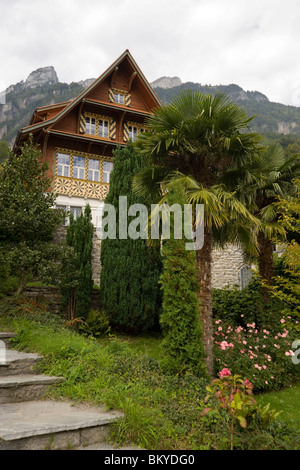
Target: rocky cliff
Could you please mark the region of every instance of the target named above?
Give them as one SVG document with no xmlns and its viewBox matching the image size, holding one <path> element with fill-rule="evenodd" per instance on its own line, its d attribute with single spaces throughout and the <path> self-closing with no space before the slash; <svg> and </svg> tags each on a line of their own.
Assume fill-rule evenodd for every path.
<svg viewBox="0 0 300 470">
<path fill-rule="evenodd" d="M 27 125 L 35 108 L 41 106 L 67 101 L 76 97 L 89 84 L 90 80 L 83 81 L 80 83 L 74 83 L 68 84 L 64 83 L 60 83 L 56 72 L 53 66 L 47 66 L 36 70 L 30 73 L 26 80 L 10 86 L 1 93 L 0 106 L 0 139 L 6 140 L 12 147 L 16 135 L 19 129 Z"/>
<path fill-rule="evenodd" d="M 178 86 L 180 86 L 182 83 L 181 79 L 178 77 L 162 77 L 158 79 L 151 83 L 151 86 L 154 88 L 158 88 L 167 89 L 172 88 Z"/>
</svg>

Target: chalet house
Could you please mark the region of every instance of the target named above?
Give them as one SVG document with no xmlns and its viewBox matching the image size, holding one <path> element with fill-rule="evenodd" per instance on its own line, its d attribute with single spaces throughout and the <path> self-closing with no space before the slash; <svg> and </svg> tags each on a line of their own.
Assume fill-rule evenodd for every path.
<svg viewBox="0 0 300 470">
<path fill-rule="evenodd" d="M 126 50 L 107 70 L 84 91 L 72 101 L 37 108 L 34 112 L 29 125 L 19 131 L 15 143 L 15 152 L 31 133 L 41 149 L 43 161 L 48 162 L 49 172 L 52 182 L 52 189 L 57 195 L 57 207 L 63 208 L 73 213 L 75 218 L 79 215 L 88 202 L 92 210 L 92 220 L 95 227 L 99 227 L 101 223 L 101 216 L 105 198 L 108 192 L 109 186 L 110 174 L 113 168 L 113 151 L 118 146 L 125 146 L 129 139 L 135 141 L 138 134 L 144 130 L 145 119 L 149 116 L 154 108 L 161 105 L 160 100 L 144 76 L 128 50 Z"/>
<path fill-rule="evenodd" d="M 14 147 L 16 153 L 24 141 L 31 135 L 42 151 L 42 160 L 48 163 L 48 174 L 51 178 L 52 184 L 51 190 L 57 194 L 56 206 L 74 214 L 75 219 L 80 213 L 88 203 L 92 211 L 92 221 L 96 229 L 101 228 L 101 219 L 105 200 L 109 187 L 110 174 L 113 168 L 113 151 L 118 146 L 125 146 L 128 140 L 135 141 L 138 134 L 145 130 L 145 120 L 150 116 L 153 109 L 161 105 L 160 100 L 146 79 L 128 50 L 126 50 L 109 68 L 74 100 L 38 108 L 34 111 L 29 125 L 18 132 Z M 213 285 L 220 288 L 229 285 L 239 284 L 242 288 L 248 281 L 249 269 L 244 264 L 241 252 L 233 245 L 226 250 L 217 250 L 213 256 Z M 100 279 L 100 241 L 95 235 L 93 259 L 94 282 L 98 283 Z"/>
</svg>

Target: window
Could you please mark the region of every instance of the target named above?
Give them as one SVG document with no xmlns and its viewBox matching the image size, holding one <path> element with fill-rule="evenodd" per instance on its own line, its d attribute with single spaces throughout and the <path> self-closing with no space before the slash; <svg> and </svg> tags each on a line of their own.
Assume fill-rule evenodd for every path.
<svg viewBox="0 0 300 470">
<path fill-rule="evenodd" d="M 144 127 L 143 126 L 142 128 L 143 124 L 128 121 L 124 123 L 124 141 L 127 141 L 132 140 L 132 142 L 136 142 L 138 136 L 142 133 L 147 131 L 148 130 Z"/>
<path fill-rule="evenodd" d="M 99 182 L 100 180 L 100 161 L 95 159 L 90 158 L 89 161 L 88 175 L 88 179 L 91 181 L 95 181 Z"/>
<path fill-rule="evenodd" d="M 105 137 L 109 137 L 109 122 L 106 120 L 100 119 L 99 121 L 98 132 L 99 136 Z"/>
<path fill-rule="evenodd" d="M 57 162 L 57 175 L 69 177 L 70 169 L 70 156 L 66 154 L 58 153 Z"/>
<path fill-rule="evenodd" d="M 57 177 L 55 182 L 58 194 L 70 194 L 76 189 L 78 196 L 80 192 L 85 191 L 85 186 L 82 182 L 109 183 L 110 179 L 110 174 L 113 169 L 113 164 L 110 156 L 102 156 L 90 154 L 73 152 L 69 150 L 66 150 L 66 154 L 64 149 L 57 149 L 57 162 L 56 173 Z M 88 191 L 96 190 L 94 185 L 88 185 Z M 73 184 L 70 180 L 73 178 L 80 181 Z"/>
<path fill-rule="evenodd" d="M 115 103 L 124 104 L 124 94 L 116 92 L 114 92 L 114 101 Z"/>
<path fill-rule="evenodd" d="M 88 134 L 95 135 L 96 133 L 96 119 L 92 117 L 88 117 L 87 115 L 86 120 L 86 133 Z"/>
<path fill-rule="evenodd" d="M 82 210 L 82 208 L 80 207 L 70 207 L 70 214 L 72 214 L 75 221 L 81 214 Z"/>
<path fill-rule="evenodd" d="M 110 174 L 113 169 L 113 164 L 112 162 L 108 162 L 104 161 L 103 164 L 103 182 L 108 183 L 109 183 L 110 179 Z"/>
<path fill-rule="evenodd" d="M 84 157 L 74 156 L 73 159 L 73 177 L 76 178 L 80 179 L 84 179 L 85 167 L 85 159 Z"/>
<path fill-rule="evenodd" d="M 138 132 L 138 128 L 134 126 L 129 126 L 129 139 L 131 139 L 134 143 L 136 140 Z"/>
<path fill-rule="evenodd" d="M 109 95 L 108 97 L 110 102 L 115 103 L 117 103 L 126 106 L 131 106 L 131 95 L 125 90 L 120 89 L 116 89 L 112 88 L 113 89 L 109 89 Z"/>
<path fill-rule="evenodd" d="M 241 290 L 247 287 L 252 277 L 252 272 L 249 266 L 244 266 L 240 268 L 240 288 Z"/>
</svg>

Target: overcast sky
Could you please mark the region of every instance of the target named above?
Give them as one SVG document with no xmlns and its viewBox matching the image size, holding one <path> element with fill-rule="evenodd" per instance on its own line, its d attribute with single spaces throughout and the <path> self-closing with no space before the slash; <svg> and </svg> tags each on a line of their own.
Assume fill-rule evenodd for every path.
<svg viewBox="0 0 300 470">
<path fill-rule="evenodd" d="M 212 85 L 236 83 L 246 90 L 262 92 L 272 101 L 300 107 L 300 0 L 111 0 L 0 0 L 0 90 L 27 78 L 32 70 L 53 64 L 60 81 L 69 83 L 89 78 L 96 78 L 128 48 L 150 83 L 162 76 L 179 76 L 183 82 L 190 81 Z"/>
</svg>

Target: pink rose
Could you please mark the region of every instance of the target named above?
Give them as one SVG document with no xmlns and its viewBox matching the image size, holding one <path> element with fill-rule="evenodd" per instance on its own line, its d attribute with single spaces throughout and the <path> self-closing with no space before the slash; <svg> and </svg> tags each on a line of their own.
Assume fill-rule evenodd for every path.
<svg viewBox="0 0 300 470">
<path fill-rule="evenodd" d="M 231 374 L 231 373 L 227 368 L 223 368 L 219 373 L 219 377 L 221 378 L 223 377 L 230 376 Z"/>
</svg>

